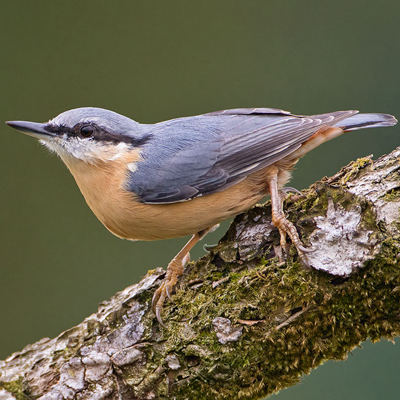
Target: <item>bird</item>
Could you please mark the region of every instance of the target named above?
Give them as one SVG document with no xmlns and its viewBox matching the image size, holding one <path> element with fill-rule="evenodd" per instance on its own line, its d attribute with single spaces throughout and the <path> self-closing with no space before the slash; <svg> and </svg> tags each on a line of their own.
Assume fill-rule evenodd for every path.
<svg viewBox="0 0 400 400">
<path fill-rule="evenodd" d="M 314 250 L 304 246 L 294 224 L 285 218 L 283 200 L 292 169 L 301 157 L 323 143 L 350 131 L 366 128 L 393 126 L 398 122 L 393 115 L 377 113 L 359 113 L 353 110 L 310 115 L 296 115 L 282 109 L 268 108 L 241 108 L 224 110 L 193 116 L 177 118 L 152 124 L 142 124 L 110 110 L 93 107 L 82 107 L 66 111 L 45 123 L 22 121 L 7 121 L 9 126 L 37 139 L 51 151 L 57 153 L 72 174 L 88 205 L 97 217 L 111 233 L 123 239 L 149 241 L 192 235 L 190 239 L 168 265 L 165 277 L 153 295 L 152 309 L 161 327 L 163 305 L 167 298 L 171 299 L 173 289 L 189 258 L 189 252 L 194 245 L 221 222 L 249 209 L 269 194 L 271 201 L 272 224 L 279 230 L 281 250 L 288 252 L 287 236 L 296 249 L 300 259 L 307 265 L 307 253 Z"/>
</svg>

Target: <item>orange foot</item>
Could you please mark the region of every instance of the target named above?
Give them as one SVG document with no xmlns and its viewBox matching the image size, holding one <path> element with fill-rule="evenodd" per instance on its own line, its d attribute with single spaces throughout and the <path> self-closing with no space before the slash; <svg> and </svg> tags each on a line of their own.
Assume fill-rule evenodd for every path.
<svg viewBox="0 0 400 400">
<path fill-rule="evenodd" d="M 271 199 L 272 219 L 273 225 L 279 229 L 280 235 L 280 244 L 283 252 L 287 254 L 289 253 L 289 247 L 286 241 L 286 236 L 289 236 L 298 253 L 299 257 L 305 266 L 310 267 L 306 254 L 306 253 L 314 251 L 314 249 L 304 247 L 301 241 L 294 225 L 286 219 L 283 209 L 283 196 L 281 196 L 280 192 L 283 194 L 289 191 L 297 191 L 292 188 L 285 188 L 280 191 L 278 189 L 278 178 L 277 176 L 278 170 L 276 170 L 276 174 L 270 178 L 269 183 L 270 195 Z M 280 259 L 281 263 L 284 260 Z"/>
<path fill-rule="evenodd" d="M 169 264 L 167 268 L 166 276 L 161 284 L 154 294 L 152 300 L 152 309 L 160 325 L 164 327 L 161 316 L 163 305 L 167 297 L 171 300 L 172 291 L 177 281 L 178 277 L 183 273 L 185 265 L 190 261 L 190 257 L 189 252 L 196 243 L 200 240 L 208 233 L 216 229 L 219 225 L 200 231 L 193 235 L 191 239 L 188 242 Z"/>
<path fill-rule="evenodd" d="M 161 316 L 163 305 L 167 297 L 171 300 L 172 291 L 177 282 L 178 277 L 183 273 L 185 265 L 190 261 L 190 256 L 188 252 L 181 261 L 176 257 L 168 264 L 166 276 L 161 284 L 155 292 L 152 299 L 152 309 L 155 314 L 160 325 L 164 327 Z"/>
</svg>

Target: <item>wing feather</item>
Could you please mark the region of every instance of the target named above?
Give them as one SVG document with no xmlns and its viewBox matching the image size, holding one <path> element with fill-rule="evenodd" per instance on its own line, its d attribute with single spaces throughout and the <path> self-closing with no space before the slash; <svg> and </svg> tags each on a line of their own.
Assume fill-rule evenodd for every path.
<svg viewBox="0 0 400 400">
<path fill-rule="evenodd" d="M 175 203 L 218 192 L 238 183 L 250 175 L 278 161 L 296 150 L 322 126 L 333 125 L 357 113 L 357 111 L 342 111 L 312 116 L 298 116 L 282 110 L 266 108 L 224 110 L 192 117 L 176 119 L 146 126 L 152 139 L 143 146 L 143 161 L 139 162 L 137 170 L 129 175 L 128 190 L 137 194 L 143 203 L 156 204 Z"/>
</svg>

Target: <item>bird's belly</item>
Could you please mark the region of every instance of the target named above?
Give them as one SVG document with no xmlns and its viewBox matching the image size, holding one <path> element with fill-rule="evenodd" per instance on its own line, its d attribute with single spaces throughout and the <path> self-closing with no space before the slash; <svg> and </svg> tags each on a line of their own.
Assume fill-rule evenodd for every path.
<svg viewBox="0 0 400 400">
<path fill-rule="evenodd" d="M 155 240 L 179 237 L 193 234 L 199 231 L 213 226 L 250 208 L 268 194 L 268 185 L 271 168 L 267 168 L 251 175 L 238 184 L 220 192 L 196 198 L 188 201 L 170 204 L 151 205 L 140 203 L 134 194 L 123 189 L 123 175 L 118 176 L 105 172 L 101 178 L 93 167 L 93 171 L 86 168 L 84 174 L 74 174 L 77 183 L 89 206 L 100 221 L 114 234 L 119 237 L 131 240 Z M 280 184 L 284 184 L 289 176 L 286 168 L 281 170 Z"/>
<path fill-rule="evenodd" d="M 94 212 L 104 225 L 114 234 L 125 239 L 136 240 L 155 240 L 179 237 L 193 234 L 199 231 L 213 226 L 250 208 L 267 194 L 258 190 L 253 191 L 241 183 L 233 187 L 221 192 L 180 203 L 153 205 L 139 203 L 130 199 L 116 207 L 105 207 L 101 210 L 91 207 Z"/>
</svg>

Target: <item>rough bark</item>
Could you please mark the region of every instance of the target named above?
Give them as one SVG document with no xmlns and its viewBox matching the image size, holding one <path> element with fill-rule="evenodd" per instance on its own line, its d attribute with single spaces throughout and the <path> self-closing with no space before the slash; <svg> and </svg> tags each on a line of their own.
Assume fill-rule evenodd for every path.
<svg viewBox="0 0 400 400">
<path fill-rule="evenodd" d="M 269 203 L 254 208 L 236 219 L 220 243 L 198 262 L 190 264 L 181 278 L 172 302 L 167 302 L 164 308 L 165 329 L 160 327 L 149 307 L 152 294 L 165 273 L 160 269 L 152 271 L 139 283 L 127 288 L 99 306 L 98 312 L 54 339 L 43 339 L 0 362 L 0 399 L 153 399 L 157 398 L 194 399 L 255 399 L 297 383 L 301 376 L 328 359 L 344 359 L 350 350 L 366 339 L 392 338 L 400 333 L 400 246 L 399 242 L 400 224 L 400 148 L 374 162 L 369 158 L 360 159 L 344 168 L 334 176 L 316 183 L 299 195 L 291 195 L 284 203 L 288 218 L 295 223 L 304 243 L 316 249 L 308 255 L 310 264 L 319 269 L 305 269 L 300 263 L 293 248 L 285 264 L 278 262 L 279 234 L 271 224 Z"/>
</svg>

